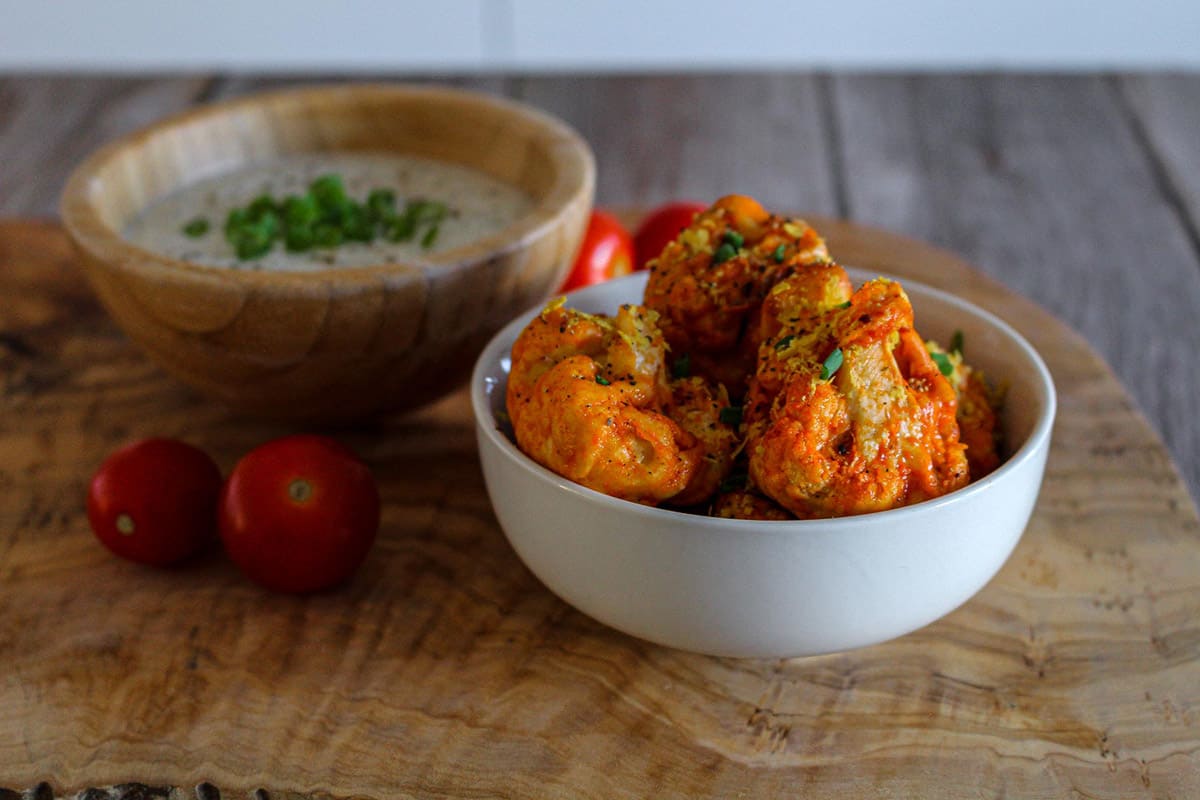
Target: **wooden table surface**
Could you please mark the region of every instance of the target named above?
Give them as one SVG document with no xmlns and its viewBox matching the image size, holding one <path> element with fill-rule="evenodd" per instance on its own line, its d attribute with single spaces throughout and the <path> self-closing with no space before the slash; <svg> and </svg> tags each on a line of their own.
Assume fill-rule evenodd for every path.
<svg viewBox="0 0 1200 800">
<path fill-rule="evenodd" d="M 560 603 L 517 563 L 489 513 L 461 393 L 419 415 L 347 435 L 381 471 L 388 513 L 381 541 L 360 579 L 342 593 L 302 600 L 256 591 L 218 556 L 176 574 L 142 573 L 106 555 L 88 538 L 78 502 L 89 467 L 117 441 L 150 428 L 202 442 L 224 466 L 269 430 L 231 418 L 155 370 L 99 313 L 56 227 L 0 222 L 0 318 L 24 333 L 0 341 L 0 625 L 0 725 L 0 800 L 46 776 L 56 783 L 24 794 L 42 800 L 57 790 L 135 779 L 180 786 L 213 780 L 239 798 L 258 785 L 316 796 L 636 796 L 786 796 L 959 797 L 1192 797 L 1200 786 L 1200 584 L 1200 525 L 1165 456 L 1080 338 L 950 257 L 901 240 L 830 223 L 845 259 L 954 287 L 1016 323 L 1050 360 L 1063 404 L 1040 506 L 1017 552 L 987 590 L 951 616 L 900 640 L 853 653 L 788 662 L 710 659 L 646 645 L 606 629 Z M 746 191 L 772 206 L 855 218 L 942 244 L 1075 327 L 1110 362 L 1172 451 L 1195 497 L 1200 480 L 1200 427 L 1187 412 L 1199 388 L 1200 172 L 1200 78 L 737 76 L 709 77 L 484 79 L 459 82 L 533 101 L 574 122 L 598 151 L 600 204 L 623 205 Z M 231 78 L 101 79 L 26 77 L 0 80 L 0 216 L 49 216 L 67 171 L 99 142 L 193 103 L 282 82 Z M 113 797 L 167 796 L 130 788 Z"/>
<path fill-rule="evenodd" d="M 1195 499 L 1200 489 L 1200 321 L 1200 75 L 1099 76 L 884 76 L 789 74 L 741 74 L 700 76 L 459 78 L 439 79 L 529 101 L 567 119 L 589 140 L 598 158 L 598 204 L 647 206 L 680 196 L 706 200 L 734 191 L 755 195 L 770 207 L 844 217 L 898 231 L 946 247 L 1072 325 L 1106 358 L 1171 451 Z M 331 78 L 166 77 L 149 79 L 21 76 L 0 78 L 0 216 L 51 216 L 67 173 L 92 149 L 110 138 L 197 103 L 273 86 Z"/>
</svg>

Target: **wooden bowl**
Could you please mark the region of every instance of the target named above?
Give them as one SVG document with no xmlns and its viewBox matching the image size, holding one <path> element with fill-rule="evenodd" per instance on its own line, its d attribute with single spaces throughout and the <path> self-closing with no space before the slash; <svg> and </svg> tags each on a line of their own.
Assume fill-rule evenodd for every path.
<svg viewBox="0 0 1200 800">
<path fill-rule="evenodd" d="M 569 269 L 586 226 L 594 190 L 594 160 L 587 143 L 564 123 L 530 107 L 468 91 L 396 85 L 358 85 L 309 88 L 245 97 L 174 116 L 101 148 L 73 172 L 64 191 L 60 211 L 92 285 L 115 322 L 168 373 L 236 409 L 262 416 L 331 422 L 415 407 L 435 399 L 462 381 L 488 338 L 514 316 L 547 298 Z M 469 166 L 523 189 L 534 199 L 534 210 L 500 233 L 432 257 L 427 266 L 395 264 L 303 272 L 249 271 L 199 265 L 145 250 L 122 237 L 126 224 L 152 201 L 182 185 L 250 162 L 288 154 L 332 152 L 394 152 L 429 157 Z"/>
</svg>

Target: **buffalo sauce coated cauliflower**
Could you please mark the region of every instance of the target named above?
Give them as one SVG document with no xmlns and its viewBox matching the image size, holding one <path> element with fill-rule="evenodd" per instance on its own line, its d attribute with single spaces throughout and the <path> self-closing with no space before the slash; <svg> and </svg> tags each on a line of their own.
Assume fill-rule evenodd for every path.
<svg viewBox="0 0 1200 800">
<path fill-rule="evenodd" d="M 899 284 L 879 277 L 855 290 L 845 270 L 832 260 L 821 237 L 803 221 L 770 214 L 751 198 L 731 195 L 717 201 L 650 261 L 643 306 L 625 305 L 612 318 L 567 308 L 563 299 L 548 304 L 514 343 L 506 400 L 518 446 L 542 465 L 587 487 L 641 504 L 685 507 L 728 518 L 772 520 L 842 516 L 895 508 L 948 493 L 995 469 L 1000 462 L 999 398 L 963 360 L 960 334 L 948 351 L 918 335 L 909 298 Z"/>
<path fill-rule="evenodd" d="M 542 465 L 591 489 L 651 506 L 669 500 L 681 505 L 698 502 L 711 495 L 728 470 L 736 440 L 732 428 L 719 421 L 720 409 L 729 403 L 723 389 L 698 379 L 669 382 L 665 368 L 666 346 L 656 324 L 657 314 L 637 306 L 622 306 L 614 319 L 566 308 L 561 299 L 548 305 L 514 342 L 506 402 L 519 447 Z"/>
<path fill-rule="evenodd" d="M 758 367 L 746 400 L 747 446 L 750 479 L 760 490 L 799 517 L 837 516 L 887 509 L 934 497 L 965 485 L 970 480 L 964 445 L 959 440 L 956 394 L 914 330 L 911 305 L 898 283 L 882 279 L 872 280 L 848 297 L 829 288 L 838 284 L 827 270 L 793 276 L 774 289 L 782 298 L 800 298 L 795 306 L 785 301 L 768 303 L 772 318 L 765 326 L 776 333 L 761 344 Z M 814 288 L 791 286 L 792 282 L 817 284 Z"/>
<path fill-rule="evenodd" d="M 963 359 L 961 345 L 948 353 L 935 342 L 930 341 L 925 344 L 932 357 L 948 369 L 943 369 L 955 391 L 958 403 L 957 418 L 961 440 L 967 447 L 967 456 L 972 480 L 976 480 L 990 473 L 999 466 L 1001 437 L 996 410 L 1003 400 L 1003 392 L 993 391 L 985 382 L 982 373 L 968 365 Z"/>
<path fill-rule="evenodd" d="M 740 397 L 754 364 L 758 343 L 753 322 L 764 297 L 774 284 L 802 265 L 829 260 L 822 238 L 805 222 L 771 215 L 752 198 L 732 194 L 717 201 L 648 264 L 649 276 L 643 303 L 660 314 L 660 327 L 674 354 L 688 357 L 693 372 L 715 380 Z"/>
</svg>

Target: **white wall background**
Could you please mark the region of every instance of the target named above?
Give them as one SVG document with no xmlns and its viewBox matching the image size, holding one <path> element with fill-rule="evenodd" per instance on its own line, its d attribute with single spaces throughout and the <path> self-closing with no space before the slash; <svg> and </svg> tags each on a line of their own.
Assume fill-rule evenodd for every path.
<svg viewBox="0 0 1200 800">
<path fill-rule="evenodd" d="M 0 71 L 95 69 L 122 72 L 150 70 L 364 71 L 393 72 L 514 70 L 615 72 L 694 69 L 879 68 L 1144 69 L 1200 69 L 1200 0 L 795 0 L 612 0 L 603 3 L 560 0 L 9 0 L 0 0 Z"/>
</svg>

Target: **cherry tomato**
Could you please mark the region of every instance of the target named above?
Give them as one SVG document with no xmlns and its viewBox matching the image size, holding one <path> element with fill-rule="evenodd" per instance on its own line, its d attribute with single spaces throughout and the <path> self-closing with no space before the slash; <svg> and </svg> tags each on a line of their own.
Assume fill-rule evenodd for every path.
<svg viewBox="0 0 1200 800">
<path fill-rule="evenodd" d="M 682 230 L 691 224 L 696 214 L 708 208 L 705 204 L 687 201 L 678 201 L 661 206 L 649 214 L 639 226 L 634 236 L 634 245 L 636 256 L 636 270 L 644 269 L 649 261 L 657 257 L 669 242 L 674 240 Z"/>
<path fill-rule="evenodd" d="M 614 216 L 602 210 L 593 210 L 581 248 L 571 271 L 558 291 L 563 292 L 606 281 L 613 278 L 629 274 L 632 270 L 634 252 L 632 241 L 628 232 Z"/>
<path fill-rule="evenodd" d="M 380 520 L 380 496 L 369 468 L 347 448 L 330 438 L 312 435 L 294 435 L 271 441 L 249 452 L 237 464 L 222 488 L 219 507 L 219 530 L 228 555 L 248 577 L 266 588 L 287 593 L 303 593 L 328 588 L 346 580 L 365 558 L 375 538 Z"/>
<path fill-rule="evenodd" d="M 217 501 L 221 487 L 221 473 L 211 457 L 197 448 L 177 440 L 152 438 L 130 444 L 112 453 L 102 464 L 90 482 L 87 500 L 87 513 L 93 532 L 106 547 L 117 555 L 139 563 L 161 566 L 175 563 L 195 553 L 215 537 Z"/>
</svg>

